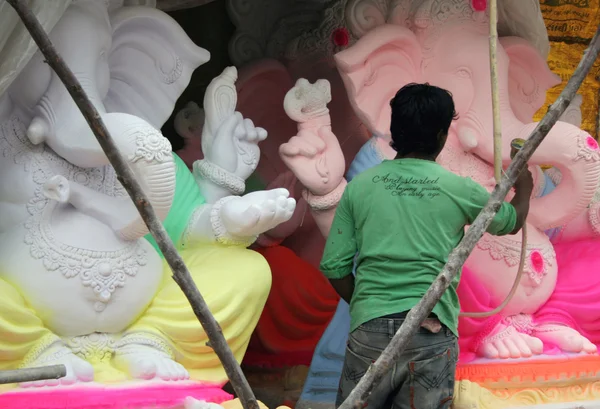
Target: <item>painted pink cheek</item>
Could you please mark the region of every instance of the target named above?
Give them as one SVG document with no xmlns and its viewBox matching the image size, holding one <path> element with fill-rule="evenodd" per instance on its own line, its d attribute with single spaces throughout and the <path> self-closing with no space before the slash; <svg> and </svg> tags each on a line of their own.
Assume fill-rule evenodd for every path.
<svg viewBox="0 0 600 409">
<path fill-rule="evenodd" d="M 586 143 L 588 148 L 594 150 L 598 150 L 599 148 L 598 142 L 592 137 L 590 136 L 589 135 L 586 139 Z"/>
<path fill-rule="evenodd" d="M 540 252 L 536 251 L 533 251 L 530 256 L 531 263 L 534 270 L 538 273 L 542 272 L 544 268 L 544 260 Z"/>
<path fill-rule="evenodd" d="M 487 7 L 487 0 L 472 0 L 472 5 L 474 10 L 477 11 L 485 11 Z"/>
</svg>

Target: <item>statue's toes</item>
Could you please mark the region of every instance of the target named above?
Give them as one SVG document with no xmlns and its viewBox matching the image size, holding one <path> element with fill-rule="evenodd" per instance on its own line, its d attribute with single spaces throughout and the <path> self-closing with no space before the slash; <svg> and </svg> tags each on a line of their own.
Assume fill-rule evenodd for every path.
<svg viewBox="0 0 600 409">
<path fill-rule="evenodd" d="M 61 385 L 72 385 L 79 382 L 91 382 L 94 378 L 94 370 L 91 364 L 74 355 L 70 354 L 62 359 L 52 362 L 52 365 L 58 365 L 63 364 L 66 368 L 66 376 L 59 379 L 52 379 L 33 382 L 23 383 L 20 386 L 25 388 L 30 387 L 49 387 Z"/>
<path fill-rule="evenodd" d="M 499 357 L 499 352 L 494 343 L 489 342 L 485 342 L 479 347 L 478 352 L 479 355 L 485 357 L 485 358 L 494 359 Z"/>
<path fill-rule="evenodd" d="M 503 338 L 505 339 L 498 340 L 494 342 L 494 345 L 498 351 L 498 357 L 502 359 L 506 359 L 511 357 L 511 354 L 509 346 L 507 344 L 507 338 Z"/>
<path fill-rule="evenodd" d="M 598 352 L 597 346 L 595 345 L 585 338 L 584 339 L 583 351 L 590 354 L 594 354 Z"/>
<path fill-rule="evenodd" d="M 176 362 L 173 362 L 176 367 L 176 372 L 177 380 L 188 380 L 190 377 L 189 372 L 180 364 Z"/>
<path fill-rule="evenodd" d="M 561 338 L 557 338 L 557 343 L 560 348 L 564 351 L 571 352 L 579 352 L 583 351 L 584 345 L 584 340 L 581 336 L 574 334 L 565 334 L 565 336 Z"/>
<path fill-rule="evenodd" d="M 48 380 L 43 380 L 32 382 L 21 383 L 20 386 L 24 388 L 35 388 L 48 387 L 57 386 L 61 383 L 60 380 L 56 379 L 52 379 Z"/>
<path fill-rule="evenodd" d="M 162 359 L 160 363 L 157 364 L 157 373 L 156 377 L 162 380 L 167 381 L 178 381 L 188 379 L 189 375 L 183 366 L 176 362 L 172 360 L 168 359 Z"/>
<path fill-rule="evenodd" d="M 508 338 L 503 341 L 509 353 L 509 357 L 515 359 L 523 357 L 528 357 L 532 356 L 532 351 L 520 336 L 520 334 L 516 334 Z"/>
<path fill-rule="evenodd" d="M 546 325 L 538 328 L 535 334 L 546 343 L 555 345 L 563 351 L 576 353 L 583 352 L 593 353 L 596 352 L 596 347 L 588 340 L 577 331 L 566 326 L 560 325 Z"/>
<path fill-rule="evenodd" d="M 135 361 L 130 364 L 130 373 L 133 378 L 138 379 L 150 380 L 156 377 L 159 369 L 158 365 L 160 362 L 160 358 L 146 357 L 148 358 L 142 358 Z"/>
<path fill-rule="evenodd" d="M 525 341 L 525 342 L 533 354 L 538 355 L 543 353 L 543 343 L 540 339 L 524 334 L 523 333 L 521 338 Z"/>
<path fill-rule="evenodd" d="M 89 382 L 93 381 L 94 377 L 94 370 L 92 365 L 88 362 L 75 356 L 73 356 L 71 361 L 72 371 L 76 382 Z M 64 379 L 65 378 L 61 379 L 61 383 L 65 384 Z"/>
</svg>

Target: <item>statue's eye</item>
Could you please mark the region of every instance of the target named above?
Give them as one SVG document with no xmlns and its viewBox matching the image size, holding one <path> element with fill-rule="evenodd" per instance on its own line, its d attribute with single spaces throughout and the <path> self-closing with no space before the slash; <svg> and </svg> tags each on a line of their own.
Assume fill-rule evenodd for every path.
<svg viewBox="0 0 600 409">
<path fill-rule="evenodd" d="M 472 77 L 471 72 L 468 68 L 464 67 L 461 67 L 455 71 L 455 75 L 459 77 L 460 78 L 469 79 Z"/>
</svg>

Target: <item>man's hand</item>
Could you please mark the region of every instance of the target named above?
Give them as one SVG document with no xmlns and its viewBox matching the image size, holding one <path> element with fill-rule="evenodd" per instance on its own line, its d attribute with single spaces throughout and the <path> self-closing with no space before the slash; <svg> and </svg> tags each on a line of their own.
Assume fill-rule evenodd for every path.
<svg viewBox="0 0 600 409">
<path fill-rule="evenodd" d="M 517 214 L 517 219 L 514 230 L 510 234 L 516 234 L 523 226 L 527 217 L 529 209 L 531 195 L 533 190 L 533 176 L 527 167 L 519 175 L 514 185 L 515 191 L 515 195 L 510 203 L 514 206 Z"/>
<path fill-rule="evenodd" d="M 516 191 L 520 190 L 532 192 L 533 188 L 533 177 L 531 173 L 527 167 L 519 175 L 514 185 Z"/>
<path fill-rule="evenodd" d="M 329 282 L 340 297 L 349 304 L 351 303 L 351 299 L 354 291 L 355 285 L 355 278 L 353 274 L 349 274 L 349 275 L 341 279 L 330 279 Z"/>
</svg>

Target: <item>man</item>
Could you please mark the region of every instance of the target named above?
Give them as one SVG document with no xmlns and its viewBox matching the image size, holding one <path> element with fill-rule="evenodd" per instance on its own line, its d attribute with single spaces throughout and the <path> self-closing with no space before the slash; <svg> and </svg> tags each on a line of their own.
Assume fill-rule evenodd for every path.
<svg viewBox="0 0 600 409">
<path fill-rule="evenodd" d="M 451 173 L 435 162 L 444 147 L 452 120 L 457 118 L 451 93 L 429 84 L 409 84 L 398 91 L 391 103 L 391 146 L 398 152 L 395 160 L 387 160 L 355 177 L 348 185 L 338 205 L 320 267 L 340 296 L 350 304 L 351 328 L 337 402 L 337 407 L 343 402 L 370 366 L 379 356 L 401 325 L 408 311 L 418 303 L 446 263 L 449 254 L 463 238 L 465 226 L 473 222 L 489 199 L 488 191 L 474 181 Z M 458 277 L 444 294 L 391 371 L 374 390 L 367 402 L 369 409 L 389 408 L 408 409 L 450 408 L 453 398 L 455 370 L 458 355 L 457 328 L 460 308 L 456 290 L 459 282 Z M 531 173 L 525 170 L 515 185 L 515 195 L 510 203 L 503 203 L 487 232 L 496 235 L 516 234 L 521 228 L 528 212 L 533 183 Z M 356 255 L 356 277 L 351 273 Z"/>
</svg>

